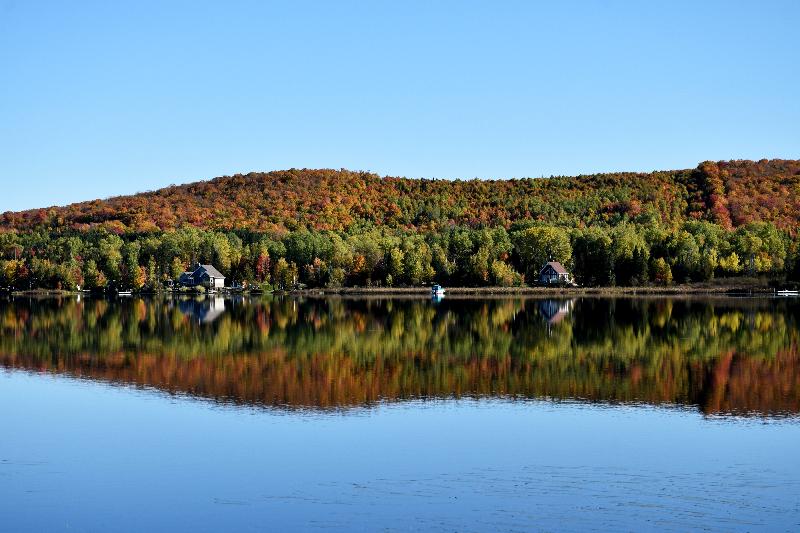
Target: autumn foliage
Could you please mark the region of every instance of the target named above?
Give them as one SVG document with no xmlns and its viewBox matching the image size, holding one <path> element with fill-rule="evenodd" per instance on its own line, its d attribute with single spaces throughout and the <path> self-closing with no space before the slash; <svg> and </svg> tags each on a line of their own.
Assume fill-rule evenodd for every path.
<svg viewBox="0 0 800 533">
<path fill-rule="evenodd" d="M 770 221 L 780 228 L 795 228 L 800 210 L 800 160 L 704 162 L 697 169 L 643 173 L 614 173 L 538 179 L 482 180 L 444 180 L 380 177 L 372 173 L 341 170 L 291 170 L 230 176 L 133 195 L 0 215 L 0 227 L 25 231 L 43 227 L 85 230 L 100 226 L 114 233 L 163 231 L 188 226 L 217 230 L 284 231 L 299 228 L 342 231 L 365 224 L 422 229 L 447 225 L 500 225 L 508 228 L 514 221 L 527 220 L 584 226 L 650 218 L 671 226 L 691 217 L 711 221 L 728 229 L 754 221 Z"/>
<path fill-rule="evenodd" d="M 287 291 L 304 287 L 381 286 L 419 286 L 436 282 L 454 286 L 514 286 L 535 284 L 544 261 L 559 260 L 583 286 L 633 286 L 708 281 L 716 277 L 763 276 L 780 283 L 800 281 L 800 236 L 797 231 L 800 204 L 800 160 L 702 162 L 696 169 L 647 173 L 624 173 L 532 179 L 450 181 L 380 177 L 371 173 L 327 170 L 293 170 L 233 176 L 145 193 L 0 216 L 0 290 L 34 289 L 163 290 L 197 262 L 214 264 L 234 285 Z"/>
</svg>

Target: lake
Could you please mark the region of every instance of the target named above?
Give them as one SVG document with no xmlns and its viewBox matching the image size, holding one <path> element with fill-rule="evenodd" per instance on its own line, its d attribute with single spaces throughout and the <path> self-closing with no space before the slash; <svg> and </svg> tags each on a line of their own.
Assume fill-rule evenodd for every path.
<svg viewBox="0 0 800 533">
<path fill-rule="evenodd" d="M 0 531 L 650 531 L 798 531 L 800 525 L 800 302 L 795 298 L 655 297 L 550 299 L 523 297 L 479 298 L 448 296 L 438 301 L 419 297 L 122 298 L 16 298 L 0 300 Z"/>
</svg>

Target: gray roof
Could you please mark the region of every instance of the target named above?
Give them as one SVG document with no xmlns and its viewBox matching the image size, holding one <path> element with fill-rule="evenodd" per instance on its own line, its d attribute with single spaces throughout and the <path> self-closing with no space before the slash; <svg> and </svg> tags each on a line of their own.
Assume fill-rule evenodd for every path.
<svg viewBox="0 0 800 533">
<path fill-rule="evenodd" d="M 192 274 L 202 274 L 201 270 L 203 270 L 212 278 L 220 278 L 224 280 L 225 276 L 217 270 L 214 266 L 210 265 L 199 265 Z"/>
<path fill-rule="evenodd" d="M 568 271 L 562 266 L 560 262 L 555 261 L 551 261 L 547 263 L 546 263 L 542 270 L 548 266 L 550 266 L 554 269 L 556 273 L 561 274 L 568 274 Z"/>
</svg>

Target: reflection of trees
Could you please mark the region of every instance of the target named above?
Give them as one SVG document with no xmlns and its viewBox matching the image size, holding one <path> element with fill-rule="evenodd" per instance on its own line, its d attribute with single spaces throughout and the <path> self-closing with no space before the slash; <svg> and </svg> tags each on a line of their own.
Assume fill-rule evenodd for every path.
<svg viewBox="0 0 800 533">
<path fill-rule="evenodd" d="M 349 406 L 396 399 L 471 395 L 570 398 L 603 401 L 696 404 L 706 413 L 800 413 L 800 356 L 798 352 L 797 305 L 787 300 L 605 299 L 578 299 L 558 322 L 549 324 L 541 309 L 560 309 L 540 300 L 519 298 L 491 300 L 446 299 L 434 306 L 424 299 L 287 299 L 235 303 L 212 323 L 201 323 L 173 300 L 126 300 L 116 303 L 99 300 L 22 300 L 0 303 L 0 361 L 4 366 L 48 370 L 247 403 L 290 406 Z"/>
</svg>

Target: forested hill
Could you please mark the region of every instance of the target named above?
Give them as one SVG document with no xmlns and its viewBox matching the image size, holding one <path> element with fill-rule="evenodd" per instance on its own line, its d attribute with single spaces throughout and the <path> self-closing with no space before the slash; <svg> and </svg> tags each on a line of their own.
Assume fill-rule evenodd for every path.
<svg viewBox="0 0 800 533">
<path fill-rule="evenodd" d="M 68 206 L 5 213 L 0 216 L 0 228 L 8 230 L 60 229 L 85 230 L 102 227 L 113 233 L 140 233 L 191 226 L 211 230 L 247 230 L 276 233 L 302 228 L 338 231 L 370 226 L 427 230 L 454 225 L 478 227 L 509 227 L 514 221 L 531 220 L 572 227 L 613 226 L 625 220 L 646 224 L 657 222 L 673 228 L 690 219 L 707 220 L 729 229 L 754 221 L 766 221 L 793 233 L 800 216 L 800 160 L 704 162 L 695 169 L 646 173 L 615 173 L 541 179 L 481 180 L 441 180 L 382 177 L 370 173 L 341 170 L 291 170 L 230 176 L 138 194 L 72 204 Z"/>
<path fill-rule="evenodd" d="M 670 284 L 744 275 L 768 277 L 779 283 L 800 281 L 800 160 L 704 162 L 694 169 L 645 173 L 623 173 L 541 179 L 483 180 L 460 181 L 395 178 L 342 170 L 293 170 L 233 176 L 127 196 L 0 216 L 0 291 L 38 288 L 163 290 L 197 262 L 214 265 L 234 284 L 284 290 L 302 287 L 378 286 L 417 286 L 434 282 L 455 286 L 536 284 L 542 265 L 550 259 L 561 262 L 583 286 Z"/>
</svg>

